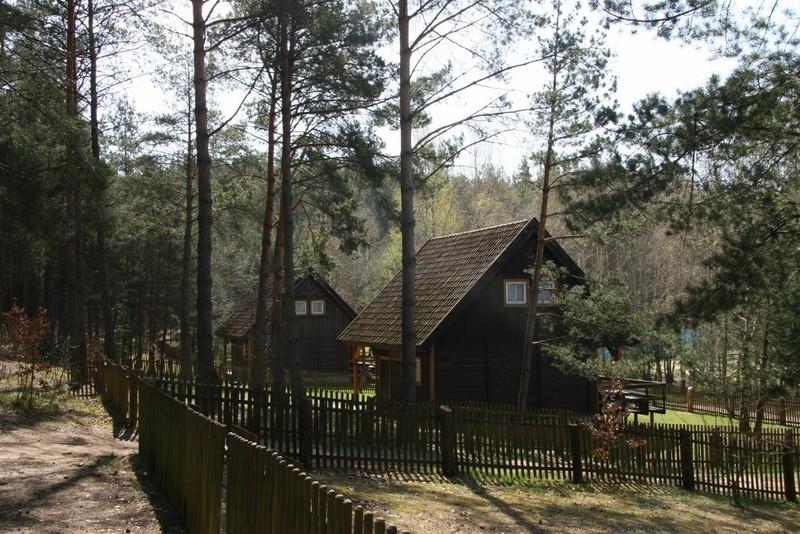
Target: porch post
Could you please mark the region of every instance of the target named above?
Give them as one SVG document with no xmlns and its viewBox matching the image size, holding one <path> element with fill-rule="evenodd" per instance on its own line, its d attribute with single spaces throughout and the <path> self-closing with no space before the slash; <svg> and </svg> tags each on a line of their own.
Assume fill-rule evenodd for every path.
<svg viewBox="0 0 800 534">
<path fill-rule="evenodd" d="M 350 348 L 351 365 L 352 369 L 351 374 L 352 385 L 355 395 L 359 395 L 360 390 L 359 361 L 360 345 L 352 345 Z"/>
<path fill-rule="evenodd" d="M 436 398 L 435 391 L 435 345 L 432 345 L 429 354 L 429 378 L 428 382 L 429 388 L 429 401 L 434 403 Z"/>
</svg>

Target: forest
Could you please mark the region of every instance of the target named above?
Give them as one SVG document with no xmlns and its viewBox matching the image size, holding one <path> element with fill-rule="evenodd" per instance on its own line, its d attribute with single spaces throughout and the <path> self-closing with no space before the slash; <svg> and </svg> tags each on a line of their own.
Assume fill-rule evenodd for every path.
<svg viewBox="0 0 800 534">
<path fill-rule="evenodd" d="M 535 217 L 581 266 L 587 280 L 558 294 L 568 335 L 550 338 L 532 298 L 522 380 L 530 346 L 540 344 L 566 369 L 592 376 L 626 376 L 685 383 L 742 398 L 742 410 L 757 412 L 768 397 L 798 395 L 800 371 L 800 20 L 788 2 L 720 0 L 468 1 L 223 0 L 18 0 L 0 4 L 0 309 L 46 310 L 48 329 L 47 357 L 83 370 L 92 355 L 135 360 L 169 358 L 182 361 L 182 372 L 213 380 L 221 350 L 213 332 L 244 299 L 257 299 L 252 380 L 272 380 L 273 391 L 304 390 L 295 355 L 294 279 L 311 267 L 358 310 L 362 308 L 399 272 L 403 283 L 403 390 L 406 401 L 414 397 L 414 253 L 428 238 Z M 703 50 L 734 65 L 725 75 L 709 74 L 703 84 L 673 93 L 655 92 L 625 108 L 618 101 L 611 32 L 649 32 L 654 38 Z M 543 232 L 530 271 L 533 295 L 553 267 L 542 260 Z M 169 102 L 168 112 L 150 112 L 141 104 L 156 93 Z M 146 73 L 155 85 L 135 98 L 125 91 Z"/>
</svg>

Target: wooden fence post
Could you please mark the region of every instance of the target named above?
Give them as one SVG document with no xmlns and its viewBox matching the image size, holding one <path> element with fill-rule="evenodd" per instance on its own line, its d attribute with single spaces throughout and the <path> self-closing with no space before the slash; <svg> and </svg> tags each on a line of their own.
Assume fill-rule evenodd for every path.
<svg viewBox="0 0 800 534">
<path fill-rule="evenodd" d="M 686 404 L 688 413 L 694 413 L 694 406 L 693 402 L 694 392 L 693 386 L 689 386 L 686 391 Z"/>
<path fill-rule="evenodd" d="M 374 534 L 374 517 L 372 512 L 368 511 L 364 512 L 363 519 L 363 534 Z"/>
<path fill-rule="evenodd" d="M 794 476 L 795 472 L 794 459 L 796 452 L 794 449 L 793 434 L 791 429 L 787 429 L 784 436 L 783 459 L 784 493 L 786 500 L 790 502 L 797 502 L 797 495 Z"/>
<path fill-rule="evenodd" d="M 137 371 L 131 369 L 129 372 L 129 411 L 128 417 L 130 426 L 135 429 L 137 425 L 138 411 L 138 378 Z"/>
<path fill-rule="evenodd" d="M 681 469 L 681 473 L 682 487 L 687 490 L 694 490 L 695 488 L 692 446 L 692 434 L 687 430 L 681 429 L 679 434 Z"/>
<path fill-rule="evenodd" d="M 457 475 L 458 471 L 456 456 L 456 440 L 452 409 L 444 404 L 439 407 L 439 418 L 441 431 L 440 438 L 441 457 L 442 467 L 442 474 L 448 477 Z"/>
<path fill-rule="evenodd" d="M 572 461 L 572 482 L 577 484 L 583 482 L 582 471 L 581 438 L 579 426 L 576 424 L 571 424 L 567 427 L 569 428 L 570 442 L 570 449 Z"/>
<path fill-rule="evenodd" d="M 300 407 L 300 418 L 299 422 L 300 440 L 300 460 L 308 471 L 312 466 L 313 421 L 312 406 L 312 401 L 305 397 L 301 400 Z"/>
<path fill-rule="evenodd" d="M 348 534 L 351 534 L 353 530 L 353 510 L 352 501 L 349 499 L 344 499 L 342 507 L 342 531 Z"/>
<path fill-rule="evenodd" d="M 786 409 L 786 402 L 784 397 L 780 397 L 778 401 L 778 409 L 779 423 L 784 426 L 786 425 L 787 416 Z"/>
</svg>

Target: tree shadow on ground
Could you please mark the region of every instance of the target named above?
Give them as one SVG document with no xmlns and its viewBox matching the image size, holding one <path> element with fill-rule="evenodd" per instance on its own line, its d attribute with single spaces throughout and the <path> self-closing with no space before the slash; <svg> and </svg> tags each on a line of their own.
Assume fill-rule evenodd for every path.
<svg viewBox="0 0 800 534">
<path fill-rule="evenodd" d="M 645 532 L 682 532 L 694 525 L 714 525 L 714 530 L 737 531 L 743 526 L 759 520 L 771 523 L 791 532 L 800 531 L 800 515 L 792 511 L 800 511 L 796 504 L 759 501 L 747 501 L 735 506 L 728 497 L 698 493 L 679 488 L 630 482 L 593 482 L 589 484 L 573 485 L 567 482 L 554 482 L 550 487 L 537 480 L 528 484 L 490 482 L 485 479 L 461 477 L 450 482 L 466 487 L 528 532 L 542 531 L 543 527 L 530 521 L 525 510 L 530 507 L 521 498 L 508 499 L 507 488 L 551 493 L 555 497 L 546 502 L 537 502 L 535 512 L 544 518 L 562 518 L 555 528 L 567 530 L 584 526 L 609 531 L 631 528 Z M 660 512 L 672 509 L 679 510 L 679 519 L 673 522 L 666 521 Z M 585 505 L 577 506 L 573 496 L 582 494 L 589 498 Z M 599 496 L 605 499 L 592 503 L 591 496 Z M 684 506 L 689 501 L 702 503 L 697 506 Z M 546 527 L 552 529 L 553 523 Z"/>
<path fill-rule="evenodd" d="M 185 532 L 183 524 L 167 495 L 157 487 L 140 456 L 137 454 L 131 458 L 131 466 L 141 489 L 153 510 L 162 533 L 168 533 L 181 534 Z M 122 441 L 136 441 L 138 437 L 138 431 L 137 427 L 120 418 L 109 402 L 101 398 L 103 406 L 112 420 L 112 432 L 115 439 Z"/>
<path fill-rule="evenodd" d="M 540 532 L 544 531 L 538 522 L 534 522 L 532 517 L 520 507 L 513 504 L 488 491 L 486 487 L 478 482 L 474 479 L 462 479 L 459 483 L 465 486 L 476 496 L 482 499 L 506 517 L 517 526 L 525 529 L 525 532 Z"/>
<path fill-rule="evenodd" d="M 151 474 L 147 469 L 145 463 L 139 455 L 132 457 L 132 465 L 134 473 L 141 489 L 146 496 L 160 526 L 162 533 L 175 534 L 182 534 L 186 531 L 182 521 L 166 494 L 159 489 L 152 478 Z"/>
<path fill-rule="evenodd" d="M 86 478 L 98 476 L 101 469 L 119 458 L 113 454 L 106 454 L 97 457 L 91 462 L 85 464 L 71 474 L 63 477 L 59 482 L 45 485 L 38 481 L 32 479 L 25 484 L 30 491 L 30 495 L 22 498 L 5 500 L 0 500 L 0 530 L 9 529 L 19 529 L 39 523 L 32 511 L 42 507 L 48 507 L 54 504 L 50 499 L 57 494 L 65 491 L 76 485 Z"/>
</svg>

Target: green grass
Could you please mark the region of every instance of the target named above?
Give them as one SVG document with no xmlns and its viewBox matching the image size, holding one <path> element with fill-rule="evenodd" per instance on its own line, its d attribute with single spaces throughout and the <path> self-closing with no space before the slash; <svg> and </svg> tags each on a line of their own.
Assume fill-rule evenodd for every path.
<svg viewBox="0 0 800 534">
<path fill-rule="evenodd" d="M 716 415 L 704 415 L 668 409 L 666 414 L 654 414 L 654 423 L 659 424 L 693 425 L 704 426 L 732 426 L 738 429 L 738 420 Z M 647 423 L 651 420 L 649 416 L 639 416 L 637 420 L 641 423 Z M 780 425 L 770 424 L 765 423 L 763 428 L 782 428 Z M 629 415 L 629 421 L 633 422 L 634 416 Z"/>
<path fill-rule="evenodd" d="M 65 374 L 63 369 L 53 368 L 37 373 L 33 395 L 30 404 L 28 400 L 29 393 L 27 379 L 23 376 L 0 377 L 0 418 L 13 419 L 23 416 L 29 419 L 59 421 L 65 421 L 83 417 L 88 418 L 100 417 L 104 414 L 102 405 L 97 398 L 80 397 L 66 392 Z M 42 388 L 42 384 L 39 380 L 44 381 L 48 387 Z M 53 384 L 58 383 L 58 387 Z"/>
</svg>

